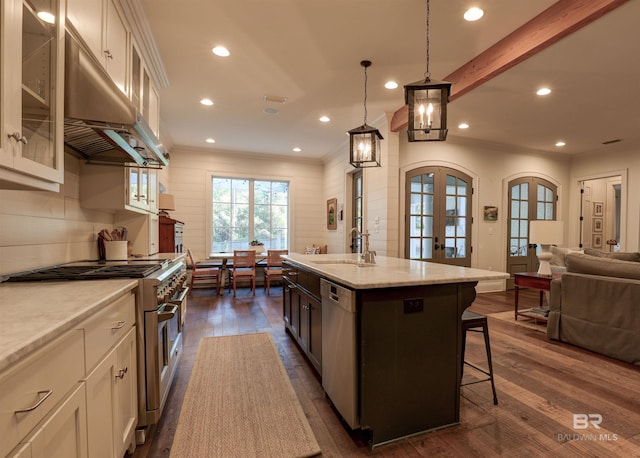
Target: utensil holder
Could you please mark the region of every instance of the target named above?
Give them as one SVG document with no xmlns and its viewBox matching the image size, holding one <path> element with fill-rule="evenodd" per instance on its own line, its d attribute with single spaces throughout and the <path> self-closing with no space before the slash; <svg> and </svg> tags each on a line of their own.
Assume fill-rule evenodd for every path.
<svg viewBox="0 0 640 458">
<path fill-rule="evenodd" d="M 108 261 L 127 260 L 128 256 L 127 245 L 127 241 L 105 241 L 105 246 L 106 260 Z"/>
</svg>

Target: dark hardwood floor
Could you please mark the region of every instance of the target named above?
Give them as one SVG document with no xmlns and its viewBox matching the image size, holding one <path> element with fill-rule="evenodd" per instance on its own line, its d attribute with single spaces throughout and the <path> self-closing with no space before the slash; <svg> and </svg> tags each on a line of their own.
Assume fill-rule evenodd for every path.
<svg viewBox="0 0 640 458">
<path fill-rule="evenodd" d="M 461 421 L 459 425 L 419 435 L 370 450 L 358 436 L 348 433 L 326 400 L 317 375 L 312 371 L 283 327 L 281 289 L 276 286 L 269 297 L 259 288 L 256 298 L 246 289 L 240 289 L 235 300 L 230 294 L 218 298 L 213 290 L 196 289 L 189 298 L 183 357 L 162 418 L 144 445 L 136 448 L 135 458 L 168 456 L 192 366 L 201 337 L 265 331 L 270 332 L 279 350 L 287 371 L 324 456 L 331 457 L 375 456 L 380 457 L 464 457 L 475 456 L 640 457 L 640 368 L 592 353 L 570 345 L 549 340 L 545 333 L 489 317 L 489 323 L 495 380 L 500 405 L 493 405 L 489 382 L 461 387 Z M 485 314 L 513 310 L 513 291 L 479 294 L 470 309 Z M 486 361 L 482 336 L 471 332 L 467 338 L 466 359 L 483 367 Z M 597 414 L 603 417 L 599 428 L 574 429 L 574 414 Z M 538 292 L 522 291 L 520 295 L 521 307 L 536 306 Z M 471 370 L 465 368 L 465 378 L 474 376 Z"/>
</svg>

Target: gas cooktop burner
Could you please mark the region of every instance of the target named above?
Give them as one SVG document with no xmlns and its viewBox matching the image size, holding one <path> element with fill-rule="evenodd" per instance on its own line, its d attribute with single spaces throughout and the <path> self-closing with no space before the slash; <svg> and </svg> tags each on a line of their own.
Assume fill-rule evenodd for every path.
<svg viewBox="0 0 640 458">
<path fill-rule="evenodd" d="M 143 278 L 154 272 L 163 266 L 159 264 L 117 265 L 70 265 L 50 267 L 38 270 L 13 274 L 4 281 L 15 282 L 57 280 L 88 280 L 118 278 Z"/>
</svg>

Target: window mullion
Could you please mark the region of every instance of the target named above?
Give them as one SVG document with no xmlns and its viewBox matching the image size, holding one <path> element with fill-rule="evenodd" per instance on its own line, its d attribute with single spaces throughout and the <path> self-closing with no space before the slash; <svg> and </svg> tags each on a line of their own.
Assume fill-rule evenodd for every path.
<svg viewBox="0 0 640 458">
<path fill-rule="evenodd" d="M 248 231 L 249 237 L 249 241 L 256 240 L 255 233 L 255 211 L 254 188 L 255 180 L 249 178 L 249 226 Z"/>
</svg>

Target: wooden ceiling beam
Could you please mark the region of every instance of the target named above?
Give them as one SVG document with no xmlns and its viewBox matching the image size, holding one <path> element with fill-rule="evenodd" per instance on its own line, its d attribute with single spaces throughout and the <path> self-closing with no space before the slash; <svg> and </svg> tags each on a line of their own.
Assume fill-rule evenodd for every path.
<svg viewBox="0 0 640 458">
<path fill-rule="evenodd" d="M 547 9 L 465 64 L 443 79 L 452 83 L 452 91 L 450 95 L 450 102 L 454 100 L 532 56 L 629 1 L 630 0 L 560 0 Z M 406 128 L 408 124 L 408 106 L 404 105 L 394 113 L 391 123 L 391 131 L 396 132 Z"/>
</svg>

